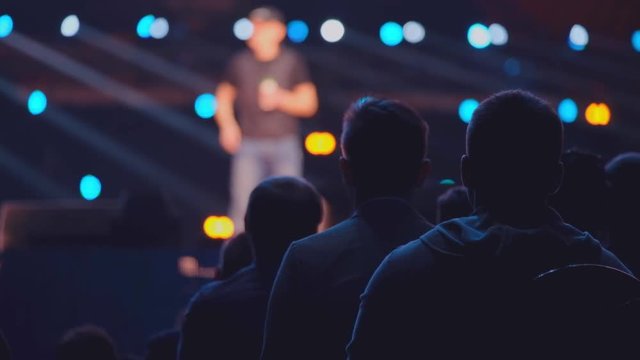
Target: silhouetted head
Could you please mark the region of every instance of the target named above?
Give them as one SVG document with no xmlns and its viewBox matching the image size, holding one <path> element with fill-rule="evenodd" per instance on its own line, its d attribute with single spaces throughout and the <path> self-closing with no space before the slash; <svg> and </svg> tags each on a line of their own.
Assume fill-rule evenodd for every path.
<svg viewBox="0 0 640 360">
<path fill-rule="evenodd" d="M 274 271 L 291 242 L 308 236 L 316 232 L 322 216 L 322 209 L 320 196 L 313 186 L 303 179 L 292 177 L 272 177 L 261 182 L 253 191 L 250 196 L 245 219 L 245 227 L 254 247 L 256 263 Z"/>
<path fill-rule="evenodd" d="M 461 186 L 457 186 L 449 189 L 437 198 L 437 224 L 454 218 L 469 216 L 472 212 L 472 209 L 469 200 L 466 187 Z"/>
<path fill-rule="evenodd" d="M 426 157 L 428 130 L 428 125 L 413 109 L 397 101 L 365 97 L 353 103 L 344 115 L 341 143 L 342 154 L 341 167 L 346 183 L 355 189 L 357 203 L 374 197 L 397 196 L 405 197 L 410 194 L 411 190 L 420 185 L 430 170 L 430 165 Z"/>
<path fill-rule="evenodd" d="M 287 31 L 284 16 L 282 12 L 275 8 L 270 6 L 265 6 L 254 9 L 249 15 L 249 19 L 253 26 L 253 32 L 251 36 L 246 42 L 247 46 L 257 55 L 264 54 L 270 54 L 275 51 L 276 54 L 285 38 Z"/>
<path fill-rule="evenodd" d="M 74 328 L 68 331 L 63 337 L 56 350 L 56 360 L 84 360 L 88 359 L 99 360 L 116 360 L 117 358 L 115 347 L 111 338 L 103 329 L 92 325 L 86 325 L 80 327 Z"/>
<path fill-rule="evenodd" d="M 588 231 L 599 238 L 605 227 L 605 217 L 603 211 L 606 205 L 606 195 L 607 187 L 604 167 L 604 163 L 601 157 L 595 154 L 573 149 L 562 154 L 562 160 L 564 167 L 564 173 L 562 184 L 557 192 L 550 199 L 550 205 L 558 211 L 565 221 L 584 231 Z"/>
<path fill-rule="evenodd" d="M 466 143 L 466 155 L 462 157 L 461 169 L 463 181 L 469 192 L 474 206 L 482 206 L 494 211 L 519 212 L 544 205 L 548 196 L 556 191 L 562 178 L 562 164 L 560 160 L 563 144 L 563 127 L 560 119 L 547 103 L 530 93 L 519 90 L 511 90 L 495 94 L 481 103 L 474 113 L 467 130 Z"/>
<path fill-rule="evenodd" d="M 249 237 L 246 233 L 242 232 L 231 239 L 225 241 L 221 249 L 219 265 L 218 266 L 220 271 L 218 277 L 224 279 L 229 277 L 241 269 L 251 264 L 254 259 L 252 246 Z"/>
<path fill-rule="evenodd" d="M 177 356 L 180 337 L 180 332 L 176 330 L 170 330 L 154 335 L 147 343 L 147 352 L 145 356 L 145 360 L 176 360 Z"/>
</svg>

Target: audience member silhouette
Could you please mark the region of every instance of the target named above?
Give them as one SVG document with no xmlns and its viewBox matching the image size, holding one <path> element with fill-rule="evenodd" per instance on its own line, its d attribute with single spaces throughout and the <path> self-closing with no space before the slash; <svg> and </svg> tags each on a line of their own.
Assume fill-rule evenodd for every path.
<svg viewBox="0 0 640 360">
<path fill-rule="evenodd" d="M 499 93 L 482 102 L 475 112 L 467 130 L 466 153 L 461 160 L 461 174 L 475 211 L 473 216 L 447 221 L 414 241 L 392 252 L 377 269 L 362 296 L 360 310 L 348 351 L 350 359 L 477 358 L 521 358 L 527 355 L 528 348 L 514 346 L 523 338 L 526 325 L 518 321 L 524 309 L 522 291 L 541 272 L 573 264 L 602 264 L 627 272 L 624 265 L 591 236 L 563 222 L 560 216 L 547 205 L 547 197 L 556 190 L 562 178 L 562 163 L 563 127 L 558 115 L 542 100 L 527 92 L 514 90 Z"/>
<path fill-rule="evenodd" d="M 252 263 L 254 259 L 252 246 L 248 234 L 243 232 L 226 241 L 223 245 L 220 253 L 220 257 L 218 267 L 219 270 L 217 278 L 220 279 L 226 279 Z"/>
<path fill-rule="evenodd" d="M 417 237 L 432 227 L 408 202 L 413 189 L 422 183 L 430 168 L 426 155 L 428 126 L 426 122 L 410 108 L 396 101 L 372 98 L 363 98 L 353 104 L 345 114 L 341 141 L 342 153 L 340 164 L 345 181 L 353 190 L 357 209 L 352 217 L 323 232 L 295 242 L 289 247 L 277 276 L 269 303 L 262 359 L 336 359 L 345 357 L 345 347 L 349 339 L 358 308 L 359 297 L 371 275 L 382 259 L 393 249 Z"/>
<path fill-rule="evenodd" d="M 11 353 L 9 345 L 1 330 L 0 333 L 0 360 L 10 360 L 11 358 Z"/>
<path fill-rule="evenodd" d="M 609 232 L 612 249 L 636 275 L 640 275 L 640 236 L 637 229 L 637 224 L 640 219 L 640 153 L 624 153 L 611 160 L 606 166 L 606 174 L 610 187 L 610 205 L 607 212 L 609 220 Z"/>
<path fill-rule="evenodd" d="M 606 206 L 606 197 L 607 187 L 605 175 L 604 162 L 600 156 L 588 152 L 572 149 L 562 154 L 562 161 L 564 165 L 564 176 L 559 190 L 550 199 L 550 204 L 562 217 L 564 221 L 583 231 L 587 231 L 602 241 L 606 240 L 606 216 L 603 216 L 603 210 Z"/>
<path fill-rule="evenodd" d="M 70 330 L 64 335 L 56 350 L 56 360 L 85 360 L 89 359 L 96 360 L 117 360 L 116 350 L 113 341 L 104 329 L 98 327 L 93 325 L 84 325 Z"/>
<path fill-rule="evenodd" d="M 321 220 L 322 212 L 320 197 L 312 185 L 301 179 L 290 177 L 277 177 L 264 180 L 251 194 L 245 219 L 245 228 L 255 249 L 255 260 L 252 265 L 243 269 L 228 279 L 212 283 L 203 287 L 191 302 L 183 325 L 179 350 L 179 359 L 184 360 L 219 358 L 224 359 L 257 359 L 260 355 L 267 304 L 274 277 L 282 257 L 291 242 L 309 235 L 315 233 Z"/>
<path fill-rule="evenodd" d="M 175 360 L 178 352 L 177 350 L 180 337 L 180 332 L 176 330 L 170 330 L 157 334 L 150 339 L 147 344 L 147 351 L 144 360 Z"/>
<path fill-rule="evenodd" d="M 469 216 L 473 211 L 469 202 L 467 190 L 464 186 L 457 186 L 449 189 L 444 193 L 438 197 L 437 201 L 436 222 L 439 223 L 455 218 Z"/>
</svg>

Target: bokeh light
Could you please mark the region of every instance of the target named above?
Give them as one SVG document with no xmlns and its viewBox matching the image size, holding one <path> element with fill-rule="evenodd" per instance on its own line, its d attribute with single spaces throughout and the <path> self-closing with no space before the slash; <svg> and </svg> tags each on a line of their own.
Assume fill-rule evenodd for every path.
<svg viewBox="0 0 640 360">
<path fill-rule="evenodd" d="M 330 19 L 326 21 L 321 25 L 320 33 L 323 39 L 328 42 L 333 43 L 340 41 L 343 37 L 345 33 L 345 28 L 343 24 L 338 20 L 334 19 Z"/>
<path fill-rule="evenodd" d="M 469 27 L 467 34 L 468 41 L 471 46 L 477 49 L 483 49 L 487 47 L 491 44 L 491 35 L 488 28 L 484 25 L 479 23 L 475 23 Z"/>
<path fill-rule="evenodd" d="M 80 28 L 80 23 L 79 19 L 77 15 L 69 15 L 62 21 L 60 30 L 62 35 L 65 37 L 71 37 L 75 36 L 78 32 Z"/>
<path fill-rule="evenodd" d="M 335 136 L 328 132 L 313 132 L 306 136 L 305 143 L 305 147 L 308 152 L 313 155 L 320 156 L 324 156 L 331 155 L 335 151 L 337 142 Z"/>
<path fill-rule="evenodd" d="M 14 24 L 12 17 L 9 15 L 5 14 L 0 16 L 0 38 L 3 38 L 8 36 L 12 33 Z"/>
<path fill-rule="evenodd" d="M 293 20 L 288 23 L 287 28 L 287 35 L 290 41 L 294 43 L 300 43 L 304 42 L 307 38 L 309 34 L 309 27 L 304 21 L 300 20 Z"/>
<path fill-rule="evenodd" d="M 241 18 L 235 22 L 233 28 L 233 32 L 236 38 L 240 40 L 245 41 L 252 37 L 253 31 L 253 23 L 247 18 Z"/>
<path fill-rule="evenodd" d="M 137 25 L 137 33 L 140 38 L 148 38 L 152 35 L 150 35 L 151 27 L 154 22 L 156 19 L 154 15 L 148 14 L 150 15 L 146 15 L 140 19 Z"/>
<path fill-rule="evenodd" d="M 505 60 L 505 61 L 503 65 L 503 70 L 504 70 L 506 74 L 513 77 L 518 76 L 521 74 L 522 68 L 520 61 L 517 59 L 512 57 Z"/>
<path fill-rule="evenodd" d="M 632 47 L 633 47 L 635 51 L 640 52 L 640 30 L 637 30 L 633 32 L 631 38 Z"/>
<path fill-rule="evenodd" d="M 569 47 L 576 51 L 581 51 L 585 49 L 589 41 L 589 35 L 587 30 L 583 25 L 576 24 L 571 28 L 568 40 Z"/>
<path fill-rule="evenodd" d="M 234 234 L 235 230 L 235 226 L 233 222 L 229 217 L 225 216 L 210 216 L 205 219 L 203 226 L 203 230 L 207 237 L 217 240 L 223 240 L 230 239 Z"/>
<path fill-rule="evenodd" d="M 440 181 L 440 185 L 448 186 L 452 186 L 456 184 L 455 180 L 447 178 L 448 179 L 443 179 Z"/>
<path fill-rule="evenodd" d="M 471 120 L 474 112 L 479 105 L 479 102 L 475 99 L 466 99 L 461 102 L 459 106 L 458 113 L 459 116 L 462 121 L 468 124 Z"/>
<path fill-rule="evenodd" d="M 169 31 L 169 24 L 167 19 L 161 17 L 155 19 L 151 25 L 149 32 L 150 36 L 156 39 L 163 39 L 168 35 Z"/>
<path fill-rule="evenodd" d="M 403 39 L 404 35 L 403 34 L 403 30 L 402 26 L 395 22 L 385 22 L 381 27 L 379 31 L 380 40 L 387 46 L 395 46 L 401 43 Z"/>
<path fill-rule="evenodd" d="M 39 90 L 35 90 L 29 96 L 27 104 L 28 110 L 31 114 L 36 116 L 42 114 L 46 110 L 48 101 L 45 93 Z"/>
<path fill-rule="evenodd" d="M 217 108 L 217 100 L 215 95 L 209 93 L 205 93 L 200 95 L 196 98 L 194 106 L 196 114 L 201 118 L 206 119 L 210 119 L 215 115 Z"/>
<path fill-rule="evenodd" d="M 424 26 L 418 22 L 414 21 L 410 21 L 405 23 L 402 29 L 404 38 L 407 42 L 415 44 L 420 42 L 424 40 L 426 33 Z"/>
<path fill-rule="evenodd" d="M 585 116 L 588 123 L 595 126 L 605 126 L 610 123 L 611 115 L 611 111 L 608 105 L 604 103 L 591 103 L 587 108 L 585 112 Z"/>
<path fill-rule="evenodd" d="M 79 188 L 81 196 L 86 200 L 91 201 L 97 199 L 100 195 L 102 191 L 102 185 L 99 179 L 93 175 L 89 174 L 82 177 Z"/>
<path fill-rule="evenodd" d="M 488 31 L 489 29 L 490 39 L 492 44 L 498 46 L 502 46 L 507 44 L 509 39 L 508 33 L 505 27 L 500 24 L 494 23 L 489 26 Z"/>
<path fill-rule="evenodd" d="M 569 98 L 566 98 L 561 101 L 558 106 L 557 112 L 559 117 L 563 122 L 568 123 L 574 123 L 578 116 L 578 107 L 575 101 Z"/>
</svg>

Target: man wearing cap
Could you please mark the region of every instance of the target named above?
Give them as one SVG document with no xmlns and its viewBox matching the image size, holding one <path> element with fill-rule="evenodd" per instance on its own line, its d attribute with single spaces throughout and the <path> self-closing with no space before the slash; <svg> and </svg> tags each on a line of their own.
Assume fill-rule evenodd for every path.
<svg viewBox="0 0 640 360">
<path fill-rule="evenodd" d="M 303 155 L 299 135 L 299 119 L 313 116 L 317 112 L 318 102 L 315 85 L 311 82 L 305 60 L 295 51 L 282 45 L 287 33 L 284 17 L 280 11 L 271 7 L 260 7 L 250 12 L 249 19 L 253 26 L 252 35 L 246 42 L 248 48 L 235 55 L 231 60 L 216 93 L 218 104 L 216 120 L 219 127 L 219 141 L 223 149 L 233 156 L 231 164 L 231 199 L 230 214 L 236 225 L 241 226 L 249 195 L 255 186 L 264 178 L 275 175 L 302 176 Z"/>
</svg>

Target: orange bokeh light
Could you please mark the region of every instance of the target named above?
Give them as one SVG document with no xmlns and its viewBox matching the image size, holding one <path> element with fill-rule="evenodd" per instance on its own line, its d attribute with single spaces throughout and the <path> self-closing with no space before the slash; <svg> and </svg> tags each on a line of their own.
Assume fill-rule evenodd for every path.
<svg viewBox="0 0 640 360">
<path fill-rule="evenodd" d="M 611 117 L 611 113 L 610 109 L 608 105 L 604 103 L 591 103 L 587 108 L 585 112 L 585 116 L 588 123 L 595 126 L 605 126 L 609 124 Z"/>
<path fill-rule="evenodd" d="M 229 217 L 225 216 L 210 216 L 205 219 L 203 226 L 203 231 L 209 238 L 217 240 L 224 240 L 229 239 L 233 236 L 235 231 L 235 227 L 233 221 Z"/>
<path fill-rule="evenodd" d="M 336 139 L 334 135 L 328 132 L 312 132 L 306 137 L 305 142 L 305 147 L 308 152 L 313 155 L 317 155 L 324 156 L 331 155 L 335 151 L 336 147 Z"/>
</svg>

